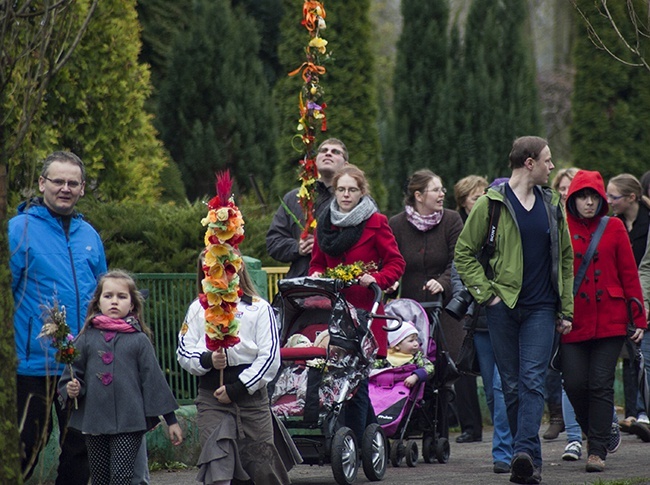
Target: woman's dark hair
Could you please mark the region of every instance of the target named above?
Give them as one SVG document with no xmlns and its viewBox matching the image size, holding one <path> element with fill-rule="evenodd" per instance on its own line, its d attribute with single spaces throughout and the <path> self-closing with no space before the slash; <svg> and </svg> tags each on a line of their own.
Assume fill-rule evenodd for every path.
<svg viewBox="0 0 650 485">
<path fill-rule="evenodd" d="M 650 183 L 650 170 L 644 173 L 639 180 L 641 184 L 644 196 L 649 197 Z"/>
<path fill-rule="evenodd" d="M 424 192 L 426 189 L 430 181 L 434 178 L 441 178 L 429 169 L 420 169 L 413 173 L 409 178 L 406 185 L 405 190 L 404 204 L 415 208 L 415 192 Z"/>
</svg>

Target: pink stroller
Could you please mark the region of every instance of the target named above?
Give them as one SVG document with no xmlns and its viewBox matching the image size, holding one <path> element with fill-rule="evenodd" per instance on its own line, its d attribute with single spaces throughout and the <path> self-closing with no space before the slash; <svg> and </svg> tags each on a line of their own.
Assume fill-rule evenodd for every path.
<svg viewBox="0 0 650 485">
<path fill-rule="evenodd" d="M 450 392 L 448 386 L 438 380 L 438 369 L 434 377 L 409 389 L 404 385 L 404 381 L 416 367 L 413 363 L 399 367 L 373 370 L 370 375 L 369 382 L 370 397 L 378 422 L 390 440 L 390 459 L 393 466 L 398 467 L 405 458 L 408 467 L 415 467 L 418 460 L 418 446 L 414 438 L 422 438 L 422 453 L 425 463 L 432 463 L 435 457 L 439 463 L 445 463 L 449 460 L 450 451 L 446 413 Z M 404 321 L 411 321 L 418 331 L 421 347 L 426 356 L 438 367 L 440 348 L 433 337 L 440 331 L 440 316 L 442 304 L 428 303 L 429 311 L 425 310 L 418 302 L 408 299 L 396 299 L 385 305 L 385 314 L 399 317 Z"/>
</svg>

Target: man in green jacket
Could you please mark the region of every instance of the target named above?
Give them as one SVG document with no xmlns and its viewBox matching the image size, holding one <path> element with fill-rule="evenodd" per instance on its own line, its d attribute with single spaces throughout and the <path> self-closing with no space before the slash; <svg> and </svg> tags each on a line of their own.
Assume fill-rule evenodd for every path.
<svg viewBox="0 0 650 485">
<path fill-rule="evenodd" d="M 542 462 L 541 445 L 538 433 L 544 409 L 544 383 L 557 332 L 566 334 L 571 330 L 573 310 L 573 252 L 558 193 L 545 186 L 554 167 L 547 141 L 531 135 L 515 139 L 509 158 L 512 174 L 508 181 L 491 189 L 478 200 L 467 220 L 455 247 L 455 262 L 459 275 L 476 301 L 485 306 L 491 340 L 502 383 L 513 442 L 513 456 L 510 481 L 516 483 L 540 484 Z M 488 262 L 493 276 L 489 278 L 477 258 L 486 241 L 490 222 L 490 200 L 500 213 L 496 234 L 494 251 Z"/>
</svg>

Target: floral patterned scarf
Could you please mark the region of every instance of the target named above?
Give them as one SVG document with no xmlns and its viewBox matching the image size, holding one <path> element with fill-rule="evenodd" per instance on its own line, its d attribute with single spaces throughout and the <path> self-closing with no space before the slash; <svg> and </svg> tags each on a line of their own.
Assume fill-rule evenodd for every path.
<svg viewBox="0 0 650 485">
<path fill-rule="evenodd" d="M 428 231 L 439 224 L 443 215 L 443 210 L 435 212 L 429 215 L 423 215 L 416 211 L 412 206 L 406 205 L 405 209 L 407 220 L 420 231 L 424 232 Z"/>
</svg>

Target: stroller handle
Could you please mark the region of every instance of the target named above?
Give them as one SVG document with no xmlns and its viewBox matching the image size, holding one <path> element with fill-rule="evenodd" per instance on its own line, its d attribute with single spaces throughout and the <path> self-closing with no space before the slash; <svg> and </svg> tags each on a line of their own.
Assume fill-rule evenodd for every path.
<svg viewBox="0 0 650 485">
<path fill-rule="evenodd" d="M 432 301 L 424 302 L 419 302 L 420 305 L 425 309 L 442 309 L 442 305 L 443 301 L 442 295 L 439 293 L 435 295 L 434 294 L 434 299 Z"/>
<path fill-rule="evenodd" d="M 373 291 L 373 304 L 370 311 L 373 315 L 376 313 L 380 303 L 382 300 L 382 296 L 383 292 L 376 282 L 370 284 L 367 288 Z M 360 285 L 359 279 L 356 279 L 348 282 L 346 286 L 355 285 Z"/>
<path fill-rule="evenodd" d="M 402 325 L 403 319 L 401 316 L 395 315 L 382 315 L 372 314 L 373 318 L 381 319 L 386 320 L 394 320 L 398 322 L 397 325 L 391 326 L 382 326 L 382 329 L 387 332 L 395 331 L 400 329 Z"/>
<path fill-rule="evenodd" d="M 373 298 L 373 304 L 370 311 L 371 314 L 376 314 L 382 299 L 382 290 L 376 282 L 371 284 L 367 287 L 372 290 L 374 295 Z M 355 280 L 355 284 L 359 284 L 359 280 Z"/>
</svg>

